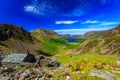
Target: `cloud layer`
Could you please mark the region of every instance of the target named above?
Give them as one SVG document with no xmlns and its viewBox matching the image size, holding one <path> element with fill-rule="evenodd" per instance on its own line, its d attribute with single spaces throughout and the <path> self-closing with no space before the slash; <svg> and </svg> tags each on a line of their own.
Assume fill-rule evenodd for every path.
<svg viewBox="0 0 120 80">
<path fill-rule="evenodd" d="M 24 7 L 24 11 L 29 12 L 36 14 L 38 14 L 44 16 L 42 15 L 46 16 L 45 15 L 49 16 L 47 15 L 51 16 L 49 15 L 55 16 L 59 15 L 60 16 L 80 16 L 90 11 L 91 10 L 93 10 L 97 7 L 102 7 L 108 5 L 112 3 L 113 4 L 120 2 L 120 1 L 116 0 L 31 0 L 31 2 L 26 4 Z M 116 5 L 118 5 L 117 3 Z M 95 5 L 96 4 L 98 5 Z"/>
<path fill-rule="evenodd" d="M 88 26 L 84 28 L 80 28 L 76 29 L 78 28 L 74 29 L 75 28 L 71 29 L 64 29 L 56 30 L 54 31 L 60 34 L 69 34 L 73 35 L 78 34 L 83 34 L 90 31 L 95 31 L 108 30 L 113 28 L 118 24 L 120 23 L 118 22 L 110 22 L 104 21 L 92 20 L 88 20 L 84 22 L 81 22 L 81 24 L 80 21 L 57 21 L 56 24 L 73 24 L 77 22 L 77 24 L 78 22 L 79 24 L 80 22 L 79 26 L 82 25 L 80 26 L 84 26 L 86 25 Z"/>
<path fill-rule="evenodd" d="M 119 23 L 120 22 L 105 22 L 101 23 L 101 25 L 106 26 L 111 25 L 115 25 Z"/>
<path fill-rule="evenodd" d="M 79 21 L 74 21 L 70 20 L 72 21 L 56 21 L 55 24 L 73 24 L 78 22 Z"/>
<path fill-rule="evenodd" d="M 54 31 L 60 34 L 69 34 L 74 35 L 81 34 L 81 35 L 86 33 L 87 32 L 92 31 L 96 31 L 107 30 L 111 28 L 85 28 L 83 29 L 66 29 L 56 30 Z"/>
<path fill-rule="evenodd" d="M 91 21 L 93 20 L 87 20 L 87 21 L 80 23 L 83 24 L 92 24 L 99 23 L 99 21 L 95 20 Z"/>
</svg>

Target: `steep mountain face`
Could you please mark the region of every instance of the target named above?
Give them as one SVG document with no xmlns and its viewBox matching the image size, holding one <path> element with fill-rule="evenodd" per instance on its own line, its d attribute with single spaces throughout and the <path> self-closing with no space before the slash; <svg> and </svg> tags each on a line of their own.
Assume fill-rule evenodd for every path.
<svg viewBox="0 0 120 80">
<path fill-rule="evenodd" d="M 72 53 L 79 53 L 77 54 L 82 53 L 80 54 L 84 53 L 88 53 L 101 54 L 118 55 L 119 57 L 120 53 L 120 26 L 119 24 L 116 28 L 106 31 L 102 33 L 91 38 L 87 40 L 78 47 L 72 50 Z"/>
<path fill-rule="evenodd" d="M 105 31 L 89 31 L 91 32 L 87 32 L 83 35 L 82 36 L 81 38 L 87 39 L 91 37 L 101 33 Z"/>
<path fill-rule="evenodd" d="M 28 50 L 32 53 L 35 54 L 37 54 L 38 51 L 41 54 L 53 55 L 59 53 L 60 48 L 58 47 L 60 44 L 60 47 L 66 46 L 64 45 L 67 44 L 66 40 L 65 40 L 61 37 L 57 35 L 58 34 L 54 32 L 49 30 L 40 29 L 30 32 L 25 31 L 23 28 L 13 25 L 9 24 L 0 24 L 0 50 L 4 50 L 16 52 L 22 53 L 26 53 L 27 49 Z M 55 52 L 55 50 L 57 51 L 59 52 Z"/>
<path fill-rule="evenodd" d="M 16 25 L 6 24 L 0 24 L 0 41 L 4 41 L 10 39 L 11 38 L 24 41 L 33 41 L 31 36 L 29 35 L 31 34 L 26 31 L 21 27 L 15 26 Z M 14 27 L 13 28 L 13 26 L 14 26 Z"/>
<path fill-rule="evenodd" d="M 28 50 L 32 53 L 35 54 L 37 49 L 40 48 L 40 45 L 38 45 L 34 44 L 34 40 L 35 41 L 33 37 L 31 36 L 29 32 L 25 31 L 22 27 L 13 25 L 11 24 L 0 24 L 0 50 L 4 50 L 16 52 L 22 53 L 26 53 L 27 49 Z"/>
</svg>

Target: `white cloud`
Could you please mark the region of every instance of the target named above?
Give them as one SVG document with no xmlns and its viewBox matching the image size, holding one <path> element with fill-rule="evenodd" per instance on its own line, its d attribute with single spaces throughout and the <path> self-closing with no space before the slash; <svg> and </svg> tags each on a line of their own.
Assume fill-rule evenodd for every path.
<svg viewBox="0 0 120 80">
<path fill-rule="evenodd" d="M 24 10 L 25 12 L 29 12 L 39 15 L 45 15 L 46 8 L 50 9 L 49 8 L 51 9 L 51 5 L 47 4 L 46 1 L 44 1 L 40 3 L 39 4 L 38 0 L 31 0 L 33 1 L 29 4 L 25 6 L 24 5 Z M 47 7 L 48 6 L 50 7 Z"/>
<path fill-rule="evenodd" d="M 91 31 L 95 31 L 108 30 L 110 28 L 86 28 L 82 29 L 66 29 L 56 30 L 54 31 L 60 34 L 72 34 L 70 35 L 79 34 L 85 34 L 87 32 Z"/>
<path fill-rule="evenodd" d="M 56 21 L 55 24 L 73 24 L 79 21 L 74 21 L 70 20 L 72 21 Z"/>
<path fill-rule="evenodd" d="M 66 29 L 56 30 L 54 31 L 60 34 L 72 34 L 70 35 L 79 34 L 83 34 L 90 31 L 95 31 L 108 30 L 113 28 L 118 24 L 120 23 L 118 22 L 114 22 L 100 21 L 96 21 L 98 20 L 91 21 L 89 20 L 83 23 L 86 24 L 90 23 L 92 24 L 87 27 L 89 28 L 77 29 Z M 56 24 L 63 24 L 64 23 L 65 25 L 64 20 L 63 22 L 59 22 Z M 75 22 L 71 23 L 72 24 Z M 96 23 L 98 24 L 95 24 Z"/>
<path fill-rule="evenodd" d="M 83 24 L 94 24 L 98 23 L 100 25 L 114 25 L 119 23 L 117 22 L 111 22 L 103 21 L 91 20 L 87 20 L 87 21 L 80 23 Z"/>
<path fill-rule="evenodd" d="M 100 23 L 96 20 L 90 21 L 92 20 L 87 20 L 87 21 L 80 23 L 83 24 L 91 24 Z"/>
<path fill-rule="evenodd" d="M 94 21 L 87 20 L 87 21 L 80 23 L 83 24 L 93 24 L 88 27 L 97 27 L 97 26 L 102 27 L 105 26 L 103 27 L 108 26 L 114 26 L 120 23 L 118 22 L 112 22 L 102 21 L 92 20 Z"/>
<path fill-rule="evenodd" d="M 40 12 L 36 7 L 31 5 L 28 5 L 24 7 L 24 10 L 27 12 L 32 12 L 36 14 L 39 14 Z"/>
<path fill-rule="evenodd" d="M 117 22 L 104 22 L 99 25 L 102 25 L 106 26 L 109 25 L 115 25 L 119 23 Z"/>
</svg>

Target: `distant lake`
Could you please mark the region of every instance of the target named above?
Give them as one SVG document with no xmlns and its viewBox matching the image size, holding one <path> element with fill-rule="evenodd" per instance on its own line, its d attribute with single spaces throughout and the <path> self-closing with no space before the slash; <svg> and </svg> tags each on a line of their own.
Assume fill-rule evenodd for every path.
<svg viewBox="0 0 120 80">
<path fill-rule="evenodd" d="M 84 42 L 86 40 L 84 39 L 80 39 L 68 38 L 67 41 L 70 42 Z"/>
<path fill-rule="evenodd" d="M 74 39 L 67 39 L 68 42 L 78 42 L 78 40 Z"/>
</svg>

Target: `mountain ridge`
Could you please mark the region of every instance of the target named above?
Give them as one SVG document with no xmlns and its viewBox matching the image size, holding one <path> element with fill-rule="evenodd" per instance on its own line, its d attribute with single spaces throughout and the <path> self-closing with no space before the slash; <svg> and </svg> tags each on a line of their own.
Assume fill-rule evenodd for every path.
<svg viewBox="0 0 120 80">
<path fill-rule="evenodd" d="M 32 41 L 32 38 L 29 32 L 25 31 L 22 27 L 13 25 L 11 24 L 0 24 L 0 40 L 2 41 L 6 40 L 10 38 L 18 39 L 23 41 L 27 40 L 28 41 Z M 14 27 L 13 28 L 13 26 L 14 26 Z"/>
<path fill-rule="evenodd" d="M 109 30 L 97 35 L 92 37 L 84 42 L 78 47 L 74 48 L 76 49 L 71 50 L 71 53 L 82 54 L 86 53 L 91 54 L 102 54 L 115 55 L 120 56 L 120 50 L 119 52 L 120 48 L 120 25 L 116 26 L 118 27 Z"/>
<path fill-rule="evenodd" d="M 21 53 L 26 53 L 26 52 L 28 49 L 31 53 L 36 54 L 38 53 L 38 50 L 40 50 L 44 53 L 47 53 L 49 55 L 54 55 L 58 53 L 51 51 L 53 50 L 55 50 L 50 47 L 56 48 L 54 49 L 58 51 L 59 51 L 59 49 L 56 44 L 55 42 L 59 42 L 59 44 L 62 48 L 64 45 L 62 44 L 67 44 L 66 40 L 65 40 L 61 37 L 55 32 L 48 30 L 43 29 L 39 29 L 29 32 L 28 32 L 22 28 L 22 27 L 10 24 L 0 24 L 0 49 L 3 50 L 11 51 Z M 40 51 L 39 54 L 41 54 Z M 61 39 L 61 43 L 60 41 Z M 51 53 L 48 53 L 49 52 Z"/>
</svg>

